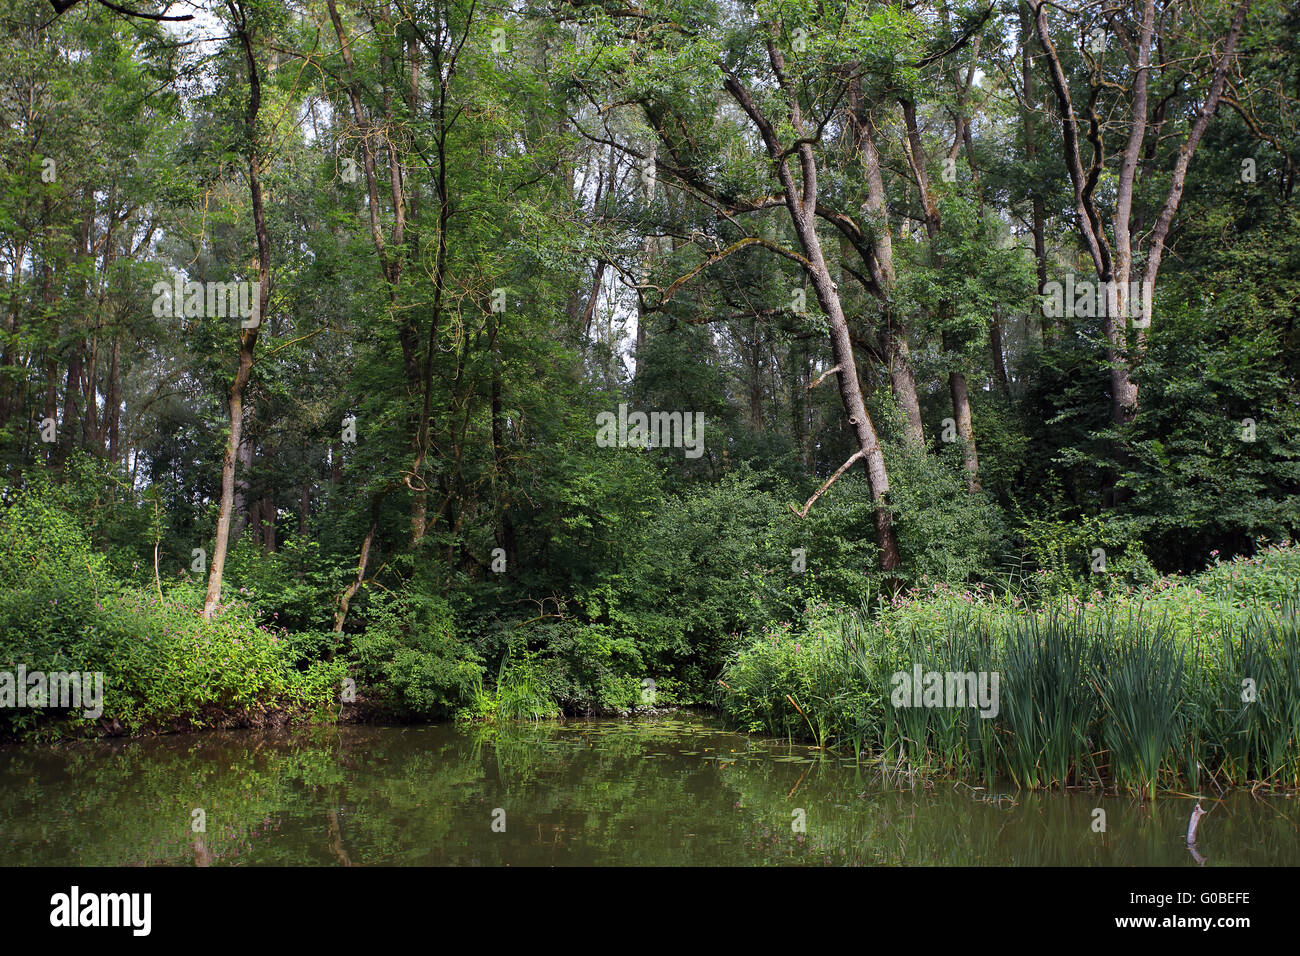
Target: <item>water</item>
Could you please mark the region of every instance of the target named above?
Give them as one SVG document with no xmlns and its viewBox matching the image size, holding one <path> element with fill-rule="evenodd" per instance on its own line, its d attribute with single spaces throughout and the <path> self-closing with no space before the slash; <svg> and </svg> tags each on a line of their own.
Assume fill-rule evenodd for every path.
<svg viewBox="0 0 1300 956">
<path fill-rule="evenodd" d="M 711 718 L 679 713 L 669 718 L 509 726 L 315 727 L 275 733 L 219 732 L 130 741 L 87 742 L 0 750 L 0 865 L 621 865 L 905 864 L 910 865 L 1198 865 L 1184 842 L 1191 800 L 1165 795 L 1152 808 L 1135 799 L 1082 793 L 997 795 L 942 781 L 901 791 L 882 784 L 874 770 L 803 746 L 727 733 Z M 1300 800 L 1290 796 L 1256 797 L 1236 792 L 1212 807 L 1200 825 L 1198 853 L 1211 865 L 1300 865 Z M 205 812 L 206 833 L 191 832 L 195 809 Z M 1096 807 L 1106 810 L 1106 832 L 1092 830 Z"/>
</svg>

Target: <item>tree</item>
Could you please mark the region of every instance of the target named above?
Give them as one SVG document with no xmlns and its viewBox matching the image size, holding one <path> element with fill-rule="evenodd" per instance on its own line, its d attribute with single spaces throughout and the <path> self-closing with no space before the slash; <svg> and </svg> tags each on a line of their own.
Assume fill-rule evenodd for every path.
<svg viewBox="0 0 1300 956">
<path fill-rule="evenodd" d="M 1107 284 L 1103 325 L 1111 380 L 1111 417 L 1117 425 L 1130 421 L 1138 405 L 1138 386 L 1134 380 L 1129 335 L 1134 332 L 1138 353 L 1151 317 L 1153 288 L 1159 272 L 1167 238 L 1182 198 L 1189 166 L 1220 101 L 1250 6 L 1250 0 L 1237 2 L 1218 49 L 1196 42 L 1194 17 L 1180 5 L 1147 0 L 1105 9 L 1095 20 L 1085 4 L 1070 10 L 1077 27 L 1066 35 L 1078 39 L 1083 55 L 1075 69 L 1087 83 L 1087 141 L 1092 149 L 1087 168 L 1067 66 L 1050 31 L 1046 0 L 1032 0 L 1036 31 L 1056 101 L 1066 164 L 1073 187 L 1076 227 L 1100 282 Z M 1158 149 L 1171 135 L 1165 127 L 1176 127 L 1184 78 L 1205 74 L 1179 58 L 1187 50 L 1197 60 L 1208 60 L 1210 79 L 1177 149 L 1160 209 L 1151 222 L 1145 250 L 1135 240 L 1135 200 L 1144 194 L 1154 197 L 1163 178 L 1156 166 Z M 1114 98 L 1105 115 L 1126 115 L 1127 132 L 1114 185 L 1114 205 L 1105 209 L 1097 191 L 1106 163 L 1107 138 L 1117 133 L 1100 119 L 1099 102 L 1108 90 Z M 1107 62 L 1108 35 L 1124 48 L 1125 60 L 1119 68 Z M 1153 72 L 1166 88 L 1152 111 L 1150 93 Z M 1140 268 L 1142 303 L 1134 303 L 1130 281 Z"/>
<path fill-rule="evenodd" d="M 267 315 L 270 279 L 270 242 L 266 222 L 262 184 L 262 157 L 258 123 L 262 102 L 262 82 L 254 44 L 259 10 L 239 0 L 227 0 L 227 10 L 243 55 L 248 75 L 248 98 L 244 121 L 248 169 L 248 180 L 257 250 L 256 310 L 251 321 L 241 322 L 238 334 L 238 364 L 228 395 L 229 428 L 221 469 L 221 488 L 216 530 L 203 609 L 204 618 L 210 618 L 220 603 L 223 573 L 228 549 L 235 490 L 235 471 L 244 416 L 244 393 L 251 375 L 260 325 Z"/>
</svg>

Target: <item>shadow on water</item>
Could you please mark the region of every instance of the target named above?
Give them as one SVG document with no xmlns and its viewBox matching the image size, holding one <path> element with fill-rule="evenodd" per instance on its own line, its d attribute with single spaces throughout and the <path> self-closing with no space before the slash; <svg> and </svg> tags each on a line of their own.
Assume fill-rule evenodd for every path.
<svg viewBox="0 0 1300 956">
<path fill-rule="evenodd" d="M 1194 853 L 1185 840 L 1193 801 L 1169 795 L 1147 806 L 1135 799 L 1082 793 L 989 793 L 942 781 L 902 792 L 884 787 L 872 769 L 806 747 L 727 733 L 708 717 L 682 714 L 660 719 L 504 726 L 320 727 L 274 733 L 224 732 L 130 741 L 85 742 L 0 751 L 0 865 L 753 865 L 757 864 L 1072 865 L 1300 865 L 1300 800 L 1238 793 L 1204 801 Z M 1094 831 L 1098 807 L 1105 810 L 1105 832 Z M 194 833 L 195 810 L 202 812 L 206 832 Z"/>
</svg>

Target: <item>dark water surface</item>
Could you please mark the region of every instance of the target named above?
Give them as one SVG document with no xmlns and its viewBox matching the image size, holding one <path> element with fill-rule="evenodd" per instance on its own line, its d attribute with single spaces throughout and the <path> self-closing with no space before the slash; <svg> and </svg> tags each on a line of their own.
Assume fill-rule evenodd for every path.
<svg viewBox="0 0 1300 956">
<path fill-rule="evenodd" d="M 1184 841 L 1191 800 L 1163 795 L 1152 808 L 1133 798 L 1077 793 L 995 795 L 943 781 L 902 790 L 884 785 L 874 768 L 803 746 L 727 733 L 710 718 L 677 713 L 667 718 L 510 726 L 314 727 L 282 732 L 218 732 L 130 741 L 89 742 L 0 750 L 0 865 L 337 865 L 736 865 L 779 864 L 1198 865 Z M 1208 865 L 1300 865 L 1300 799 L 1235 793 L 1216 803 L 1201 822 L 1198 851 Z M 206 833 L 190 831 L 196 808 L 206 814 Z M 1092 830 L 1096 807 L 1106 810 L 1106 833 Z"/>
</svg>

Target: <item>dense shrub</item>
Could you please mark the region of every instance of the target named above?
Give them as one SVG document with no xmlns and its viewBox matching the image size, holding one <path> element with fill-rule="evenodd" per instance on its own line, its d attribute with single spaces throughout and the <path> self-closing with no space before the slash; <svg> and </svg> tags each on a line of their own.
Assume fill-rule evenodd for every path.
<svg viewBox="0 0 1300 956">
<path fill-rule="evenodd" d="M 355 564 L 338 559 L 328 560 L 322 555 L 319 543 L 290 537 L 275 551 L 267 552 L 253 534 L 244 534 L 230 551 L 226 565 L 224 585 L 237 592 L 262 623 L 287 628 L 293 631 L 330 630 L 337 598 L 347 579 L 355 573 Z"/>
<path fill-rule="evenodd" d="M 1163 577 L 1148 587 L 1057 597 L 1036 606 L 1005 592 L 932 585 L 859 610 L 812 608 L 799 629 L 766 628 L 733 656 L 718 684 L 717 701 L 725 716 L 741 729 L 869 750 L 891 765 L 985 777 L 1004 776 L 1030 787 L 1107 781 L 1151 794 L 1157 783 L 1211 774 L 1225 782 L 1263 781 L 1294 786 L 1300 779 L 1300 602 L 1293 570 L 1300 548 L 1275 547 L 1192 578 Z M 999 673 L 1000 710 L 988 721 L 967 707 L 904 708 L 890 705 L 891 677 L 920 663 L 924 671 Z"/>
<path fill-rule="evenodd" d="M 120 581 L 104 558 L 91 549 L 81 521 L 62 506 L 55 489 L 40 484 L 0 509 L 0 668 L 13 672 L 21 663 L 30 671 L 79 671 L 104 673 L 104 710 L 97 722 L 77 710 L 65 712 L 48 708 L 3 711 L 0 734 L 84 732 L 120 728 L 128 732 L 262 721 L 269 712 L 318 713 L 335 699 L 343 667 L 316 659 L 302 667 L 284 631 L 257 626 L 247 606 L 234 602 L 209 621 L 199 615 L 203 595 L 197 583 L 182 582 L 144 588 Z"/>
<path fill-rule="evenodd" d="M 373 690 L 377 703 L 389 712 L 410 717 L 434 718 L 451 716 L 470 701 L 484 674 L 475 652 L 458 637 L 453 611 L 445 599 L 418 590 L 398 595 L 379 594 L 370 596 L 364 630 L 352 638 L 359 685 Z"/>
</svg>

